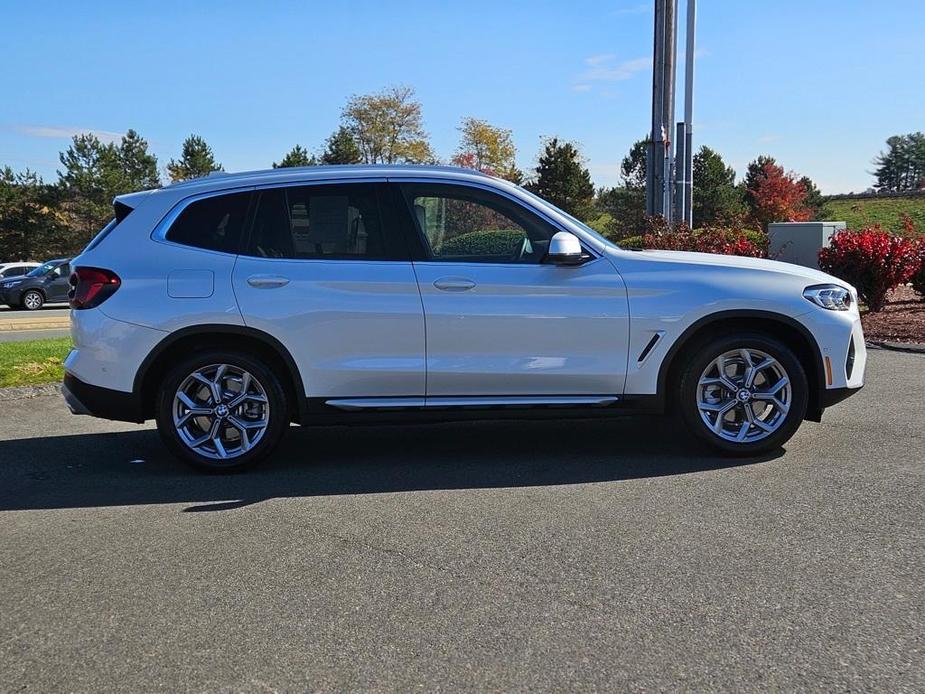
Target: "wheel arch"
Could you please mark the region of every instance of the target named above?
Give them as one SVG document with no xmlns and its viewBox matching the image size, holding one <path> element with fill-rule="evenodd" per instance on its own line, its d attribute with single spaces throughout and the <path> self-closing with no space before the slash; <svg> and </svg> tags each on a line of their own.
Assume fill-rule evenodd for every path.
<svg viewBox="0 0 925 694">
<path fill-rule="evenodd" d="M 767 311 L 744 309 L 718 312 L 704 317 L 693 323 L 681 334 L 668 351 L 659 368 L 658 381 L 658 392 L 664 408 L 672 407 L 675 393 L 671 386 L 677 383 L 680 377 L 681 367 L 685 362 L 684 356 L 705 340 L 719 333 L 737 329 L 763 333 L 780 340 L 793 349 L 805 371 L 810 385 L 806 418 L 818 421 L 822 410 L 820 394 L 825 389 L 823 360 L 818 344 L 810 331 L 798 321 L 788 316 Z"/>
<path fill-rule="evenodd" d="M 264 359 L 280 380 L 291 408 L 291 419 L 300 423 L 305 421 L 306 407 L 300 371 L 290 352 L 279 340 L 264 332 L 250 327 L 218 324 L 203 324 L 177 330 L 166 337 L 154 347 L 139 367 L 133 383 L 133 393 L 145 420 L 154 417 L 156 385 L 166 373 L 174 356 L 188 354 L 195 350 L 217 348 L 248 352 Z"/>
</svg>

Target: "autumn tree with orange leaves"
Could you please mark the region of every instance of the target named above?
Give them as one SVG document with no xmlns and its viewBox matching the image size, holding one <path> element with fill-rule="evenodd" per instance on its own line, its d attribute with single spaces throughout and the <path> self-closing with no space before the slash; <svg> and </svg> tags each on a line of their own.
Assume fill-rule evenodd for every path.
<svg viewBox="0 0 925 694">
<path fill-rule="evenodd" d="M 761 156 L 749 165 L 745 180 L 745 197 L 752 219 L 765 230 L 770 222 L 792 222 L 807 221 L 813 218 L 812 210 L 808 205 L 808 191 L 806 185 L 792 172 L 786 172 L 773 158 Z"/>
</svg>

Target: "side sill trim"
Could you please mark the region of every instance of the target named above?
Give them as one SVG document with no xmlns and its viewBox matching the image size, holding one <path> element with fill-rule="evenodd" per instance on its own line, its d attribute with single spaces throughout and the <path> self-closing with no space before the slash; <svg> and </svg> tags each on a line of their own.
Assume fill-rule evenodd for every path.
<svg viewBox="0 0 925 694">
<path fill-rule="evenodd" d="M 398 398 L 341 398 L 326 400 L 324 404 L 338 409 L 348 411 L 372 409 L 432 408 L 487 407 L 559 406 L 568 405 L 603 406 L 611 405 L 619 401 L 619 396 L 516 396 L 438 397 L 422 398 L 418 397 Z"/>
</svg>

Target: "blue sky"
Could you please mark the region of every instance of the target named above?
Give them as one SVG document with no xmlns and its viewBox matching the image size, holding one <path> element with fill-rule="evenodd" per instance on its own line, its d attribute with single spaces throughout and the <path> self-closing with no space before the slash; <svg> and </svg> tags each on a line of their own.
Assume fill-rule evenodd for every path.
<svg viewBox="0 0 925 694">
<path fill-rule="evenodd" d="M 227 170 L 266 168 L 297 143 L 316 150 L 336 127 L 346 98 L 394 84 L 412 85 L 423 105 L 425 125 L 440 156 L 448 159 L 457 147 L 459 118 L 473 115 L 513 130 L 521 167 L 533 167 L 543 136 L 556 135 L 579 142 L 597 185 L 617 183 L 620 158 L 648 128 L 651 96 L 652 0 L 493 2 L 209 2 L 26 2 L 0 0 L 0 41 L 5 61 L 0 76 L 0 165 L 33 169 L 52 181 L 71 133 L 90 130 L 110 138 L 133 127 L 147 138 L 163 167 L 191 131 L 203 135 Z M 811 176 L 827 194 L 868 188 L 872 161 L 889 135 L 925 129 L 925 3 L 920 0 L 700 0 L 699 11 L 694 145 L 706 144 L 721 152 L 738 173 L 758 154 L 771 154 L 788 169 Z"/>
</svg>

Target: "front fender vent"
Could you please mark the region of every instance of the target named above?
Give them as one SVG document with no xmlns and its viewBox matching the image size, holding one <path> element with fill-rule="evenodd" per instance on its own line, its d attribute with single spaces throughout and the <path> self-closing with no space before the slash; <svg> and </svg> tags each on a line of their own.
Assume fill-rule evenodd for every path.
<svg viewBox="0 0 925 694">
<path fill-rule="evenodd" d="M 657 331 L 652 337 L 641 352 L 638 358 L 638 364 L 641 364 L 647 357 L 664 334 L 664 331 Z"/>
</svg>

